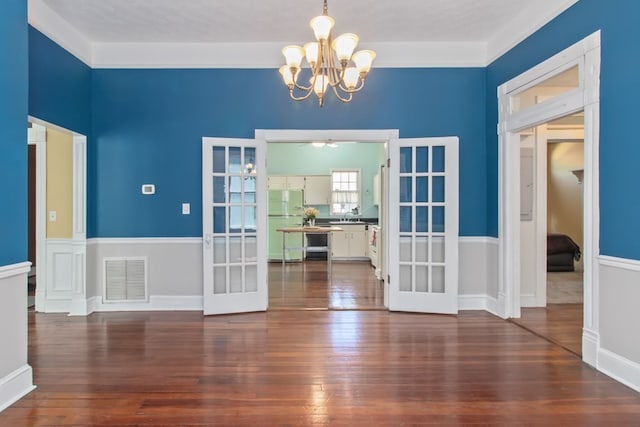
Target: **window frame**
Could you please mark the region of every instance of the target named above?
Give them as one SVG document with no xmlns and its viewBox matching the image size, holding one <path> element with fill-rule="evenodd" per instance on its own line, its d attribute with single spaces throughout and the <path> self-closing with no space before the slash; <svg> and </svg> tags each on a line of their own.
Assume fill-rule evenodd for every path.
<svg viewBox="0 0 640 427">
<path fill-rule="evenodd" d="M 351 214 L 353 208 L 349 209 L 345 212 L 339 211 L 334 211 L 334 174 L 347 172 L 356 174 L 356 186 L 357 200 L 355 204 L 361 214 L 362 210 L 362 173 L 361 168 L 331 168 L 330 171 L 331 183 L 331 187 L 330 191 L 331 195 L 329 211 L 331 216 L 342 216 Z"/>
</svg>

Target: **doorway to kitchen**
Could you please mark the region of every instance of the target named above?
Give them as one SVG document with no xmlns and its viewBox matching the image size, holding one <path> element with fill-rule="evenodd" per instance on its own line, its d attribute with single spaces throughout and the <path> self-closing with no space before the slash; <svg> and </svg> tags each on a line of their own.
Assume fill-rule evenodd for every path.
<svg viewBox="0 0 640 427">
<path fill-rule="evenodd" d="M 383 210 L 386 186 L 381 183 L 388 156 L 385 143 L 327 139 L 298 142 L 268 142 L 266 155 L 267 171 L 268 213 L 267 219 L 268 235 L 269 309 L 347 309 L 366 310 L 385 309 L 384 299 L 382 235 Z M 287 228 L 294 230 L 319 230 L 316 232 L 281 232 Z M 334 231 L 325 233 L 326 227 L 332 227 Z"/>
<path fill-rule="evenodd" d="M 208 315 L 267 310 L 269 306 L 267 248 L 267 209 L 268 201 L 266 152 L 268 143 L 287 142 L 291 144 L 312 141 L 350 141 L 386 144 L 388 151 L 386 166 L 389 172 L 381 177 L 383 199 L 379 225 L 377 260 L 380 264 L 380 276 L 383 280 L 383 307 L 396 311 L 455 314 L 458 310 L 458 170 L 458 137 L 413 138 L 399 139 L 397 130 L 333 130 L 329 131 L 273 130 L 256 130 L 254 139 L 203 137 L 203 266 L 204 314 Z M 364 222 L 350 219 L 340 218 L 329 227 L 278 227 L 281 234 L 345 233 L 344 237 L 356 239 L 357 230 Z M 330 238 L 326 247 L 314 248 L 303 246 L 302 253 L 319 248 L 334 256 L 352 243 L 333 244 Z M 339 208 L 341 216 L 348 207 L 354 213 L 353 202 L 331 199 L 332 214 Z M 340 176 L 335 180 L 348 185 L 336 193 L 351 192 L 349 177 Z M 281 237 L 283 253 L 302 249 L 292 247 Z M 282 194 L 279 203 L 291 202 L 288 192 L 286 198 Z M 330 254 L 326 267 L 331 275 Z"/>
</svg>

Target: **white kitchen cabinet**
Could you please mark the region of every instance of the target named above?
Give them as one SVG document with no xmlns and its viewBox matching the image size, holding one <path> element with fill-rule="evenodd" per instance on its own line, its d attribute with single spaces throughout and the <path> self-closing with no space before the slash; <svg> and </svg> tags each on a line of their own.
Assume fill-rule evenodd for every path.
<svg viewBox="0 0 640 427">
<path fill-rule="evenodd" d="M 277 175 L 271 175 L 267 177 L 268 185 L 268 190 L 303 190 L 305 185 L 305 177 L 293 175 L 289 176 Z"/>
<path fill-rule="evenodd" d="M 368 248 L 366 224 L 341 224 L 336 225 L 344 230 L 332 233 L 332 255 L 333 259 L 368 259 Z"/>
<path fill-rule="evenodd" d="M 305 205 L 330 205 L 331 195 L 331 175 L 310 175 L 305 177 L 305 182 L 304 191 Z"/>
</svg>

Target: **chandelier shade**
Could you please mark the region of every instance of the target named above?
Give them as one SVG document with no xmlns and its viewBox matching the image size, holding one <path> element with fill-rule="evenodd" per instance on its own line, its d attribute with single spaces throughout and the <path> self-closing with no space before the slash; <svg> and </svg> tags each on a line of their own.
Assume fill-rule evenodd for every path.
<svg viewBox="0 0 640 427">
<path fill-rule="evenodd" d="M 324 106 L 324 97 L 330 88 L 341 102 L 347 103 L 353 99 L 353 94 L 359 91 L 364 87 L 366 79 L 376 55 L 372 50 L 361 50 L 354 53 L 360 39 L 356 34 L 350 33 L 341 34 L 334 39 L 332 33 L 335 22 L 328 14 L 327 0 L 323 0 L 323 14 L 310 20 L 310 25 L 317 41 L 307 43 L 303 46 L 291 45 L 284 47 L 282 51 L 286 62 L 279 70 L 285 84 L 288 88 L 291 99 L 298 101 L 306 100 L 313 94 L 317 96 L 320 107 Z M 300 74 L 309 72 L 309 85 L 300 84 Z"/>
</svg>

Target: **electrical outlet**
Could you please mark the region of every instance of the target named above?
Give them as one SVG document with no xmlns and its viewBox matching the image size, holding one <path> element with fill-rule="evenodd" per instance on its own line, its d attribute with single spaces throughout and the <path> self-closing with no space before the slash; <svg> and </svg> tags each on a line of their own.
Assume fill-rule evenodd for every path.
<svg viewBox="0 0 640 427">
<path fill-rule="evenodd" d="M 185 215 L 189 215 L 190 213 L 190 203 L 182 203 L 182 214 Z"/>
</svg>

